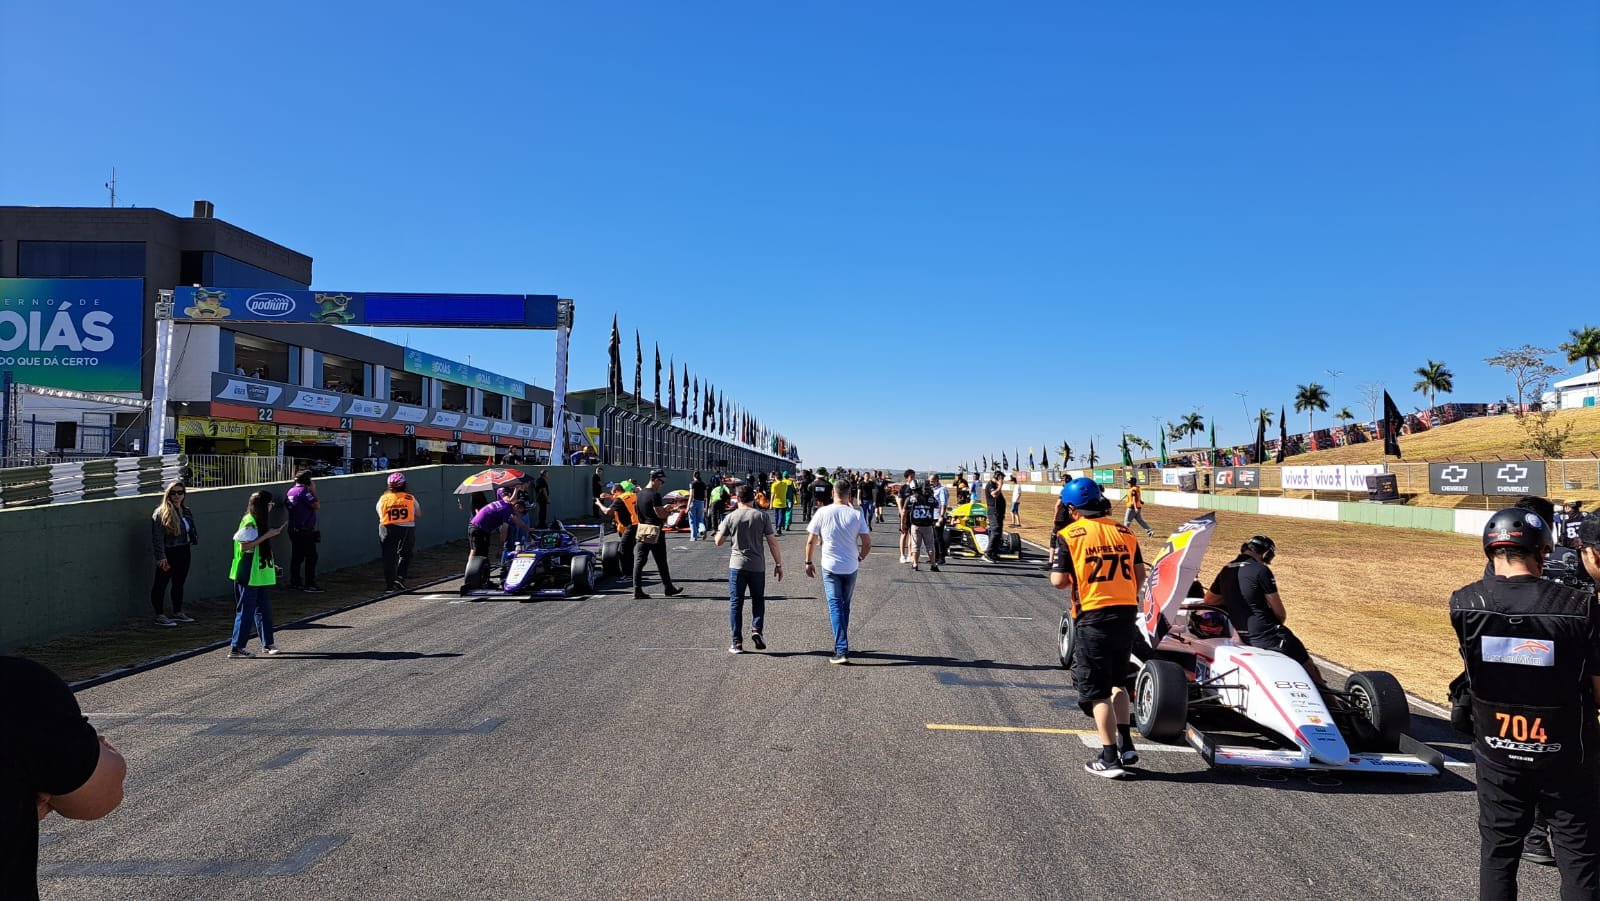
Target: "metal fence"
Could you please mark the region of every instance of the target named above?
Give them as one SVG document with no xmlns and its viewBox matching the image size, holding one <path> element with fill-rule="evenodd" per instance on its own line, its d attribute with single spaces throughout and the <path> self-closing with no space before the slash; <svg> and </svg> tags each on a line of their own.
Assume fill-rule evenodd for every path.
<svg viewBox="0 0 1600 901">
<path fill-rule="evenodd" d="M 181 476 L 189 486 L 198 488 L 258 485 L 292 481 L 296 473 L 304 465 L 292 459 L 277 457 L 190 454 L 182 458 Z"/>
</svg>

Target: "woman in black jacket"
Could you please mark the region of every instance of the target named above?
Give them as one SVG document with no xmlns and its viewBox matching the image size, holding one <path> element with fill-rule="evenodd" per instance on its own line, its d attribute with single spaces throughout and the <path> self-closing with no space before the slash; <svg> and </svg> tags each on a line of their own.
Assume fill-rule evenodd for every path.
<svg viewBox="0 0 1600 901">
<path fill-rule="evenodd" d="M 150 536 L 156 567 L 150 595 L 158 626 L 173 627 L 181 623 L 195 622 L 182 609 L 185 582 L 191 566 L 191 547 L 199 542 L 192 512 L 185 505 L 186 487 L 181 480 L 167 485 L 160 504 L 151 515 Z M 170 618 L 164 614 L 164 598 L 170 584 L 173 614 Z"/>
</svg>

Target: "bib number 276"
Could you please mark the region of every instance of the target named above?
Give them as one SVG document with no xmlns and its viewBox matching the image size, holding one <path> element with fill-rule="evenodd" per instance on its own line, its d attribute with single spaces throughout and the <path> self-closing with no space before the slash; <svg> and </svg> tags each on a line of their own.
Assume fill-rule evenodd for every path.
<svg viewBox="0 0 1600 901">
<path fill-rule="evenodd" d="M 1131 554 L 1124 553 L 1099 556 L 1091 555 L 1084 558 L 1089 570 L 1086 578 L 1089 583 L 1106 582 L 1118 577 L 1131 580 L 1133 577 L 1131 567 Z"/>
</svg>

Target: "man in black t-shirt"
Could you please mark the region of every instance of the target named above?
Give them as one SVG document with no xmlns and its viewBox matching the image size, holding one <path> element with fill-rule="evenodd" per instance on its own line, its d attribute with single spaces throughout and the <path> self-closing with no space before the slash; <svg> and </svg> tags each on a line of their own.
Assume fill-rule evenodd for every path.
<svg viewBox="0 0 1600 901">
<path fill-rule="evenodd" d="M 72 819 L 98 819 L 121 803 L 126 765 L 121 755 L 86 721 L 69 687 L 51 671 L 34 661 L 13 657 L 0 657 L 0 770 L 0 898 L 37 898 L 38 823 L 52 811 Z"/>
<path fill-rule="evenodd" d="M 799 496 L 799 503 L 802 508 L 803 515 L 806 520 L 810 519 L 814 501 L 810 490 L 814 477 L 810 469 L 802 469 L 796 480 Z"/>
<path fill-rule="evenodd" d="M 985 482 L 983 492 L 983 501 L 986 511 L 988 546 L 983 558 L 991 562 L 999 562 L 998 554 L 1003 547 L 1006 506 L 1004 494 L 1004 475 L 1001 470 L 995 469 L 991 480 Z"/>
<path fill-rule="evenodd" d="M 810 510 L 816 510 L 828 505 L 832 502 L 834 493 L 833 484 L 827 479 L 825 470 L 819 470 L 817 475 L 812 481 L 808 489 L 809 503 Z M 808 509 L 808 520 L 811 515 Z"/>
<path fill-rule="evenodd" d="M 1256 535 L 1242 545 L 1238 556 L 1220 571 L 1205 594 L 1205 603 L 1222 607 L 1226 612 L 1241 642 L 1252 646 L 1281 652 L 1300 663 L 1314 682 L 1320 686 L 1324 684 L 1322 676 L 1302 642 L 1284 624 L 1287 616 L 1274 575 L 1268 565 L 1275 556 L 1275 544 L 1268 536 Z"/>
<path fill-rule="evenodd" d="M 646 564 L 653 557 L 656 563 L 660 579 L 664 587 L 664 594 L 669 597 L 681 594 L 683 589 L 673 584 L 669 566 L 664 528 L 669 510 L 664 504 L 661 490 L 665 484 L 666 472 L 658 469 L 652 472 L 647 486 L 638 492 L 635 505 L 639 524 L 658 526 L 655 542 L 637 541 L 633 571 L 634 599 L 645 599 L 650 596 L 643 591 L 642 579 Z"/>
</svg>

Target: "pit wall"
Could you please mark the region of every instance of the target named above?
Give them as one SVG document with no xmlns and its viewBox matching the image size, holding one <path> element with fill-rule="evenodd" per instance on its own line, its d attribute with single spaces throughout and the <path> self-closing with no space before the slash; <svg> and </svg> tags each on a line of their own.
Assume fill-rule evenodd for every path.
<svg viewBox="0 0 1600 901">
<path fill-rule="evenodd" d="M 159 502 L 159 495 L 140 496 L 0 510 L 0 652 L 120 623 L 132 616 L 154 616 L 148 597 L 155 565 L 149 538 L 149 518 Z M 375 503 L 384 490 L 388 472 L 321 478 L 314 483 L 320 502 L 319 570 L 329 571 L 380 559 Z M 188 601 L 230 596 L 231 538 L 256 487 L 195 489 L 187 497 L 201 538 L 185 588 Z M 464 538 L 471 513 L 470 497 L 452 494 L 459 483 L 482 466 L 430 466 L 405 470 L 409 489 L 420 501 L 417 547 L 425 548 Z M 596 517 L 591 498 L 592 467 L 549 467 L 550 518 L 579 519 Z M 631 478 L 642 483 L 648 469 L 616 466 L 604 469 L 606 481 Z M 281 499 L 291 483 L 261 485 L 279 499 L 272 523 L 281 524 L 286 515 Z M 272 544 L 285 583 L 290 550 L 286 535 Z M 688 487 L 689 473 L 670 470 L 665 491 Z"/>
<path fill-rule="evenodd" d="M 1479 536 L 1493 511 L 1419 507 L 1294 499 L 1143 490 L 1145 503 L 1161 506 L 1376 525 Z M 1023 486 L 1024 490 L 1037 493 L 1058 494 L 1061 486 L 1031 483 Z M 1107 497 L 1120 501 L 1125 493 L 1122 489 L 1106 488 Z"/>
</svg>

